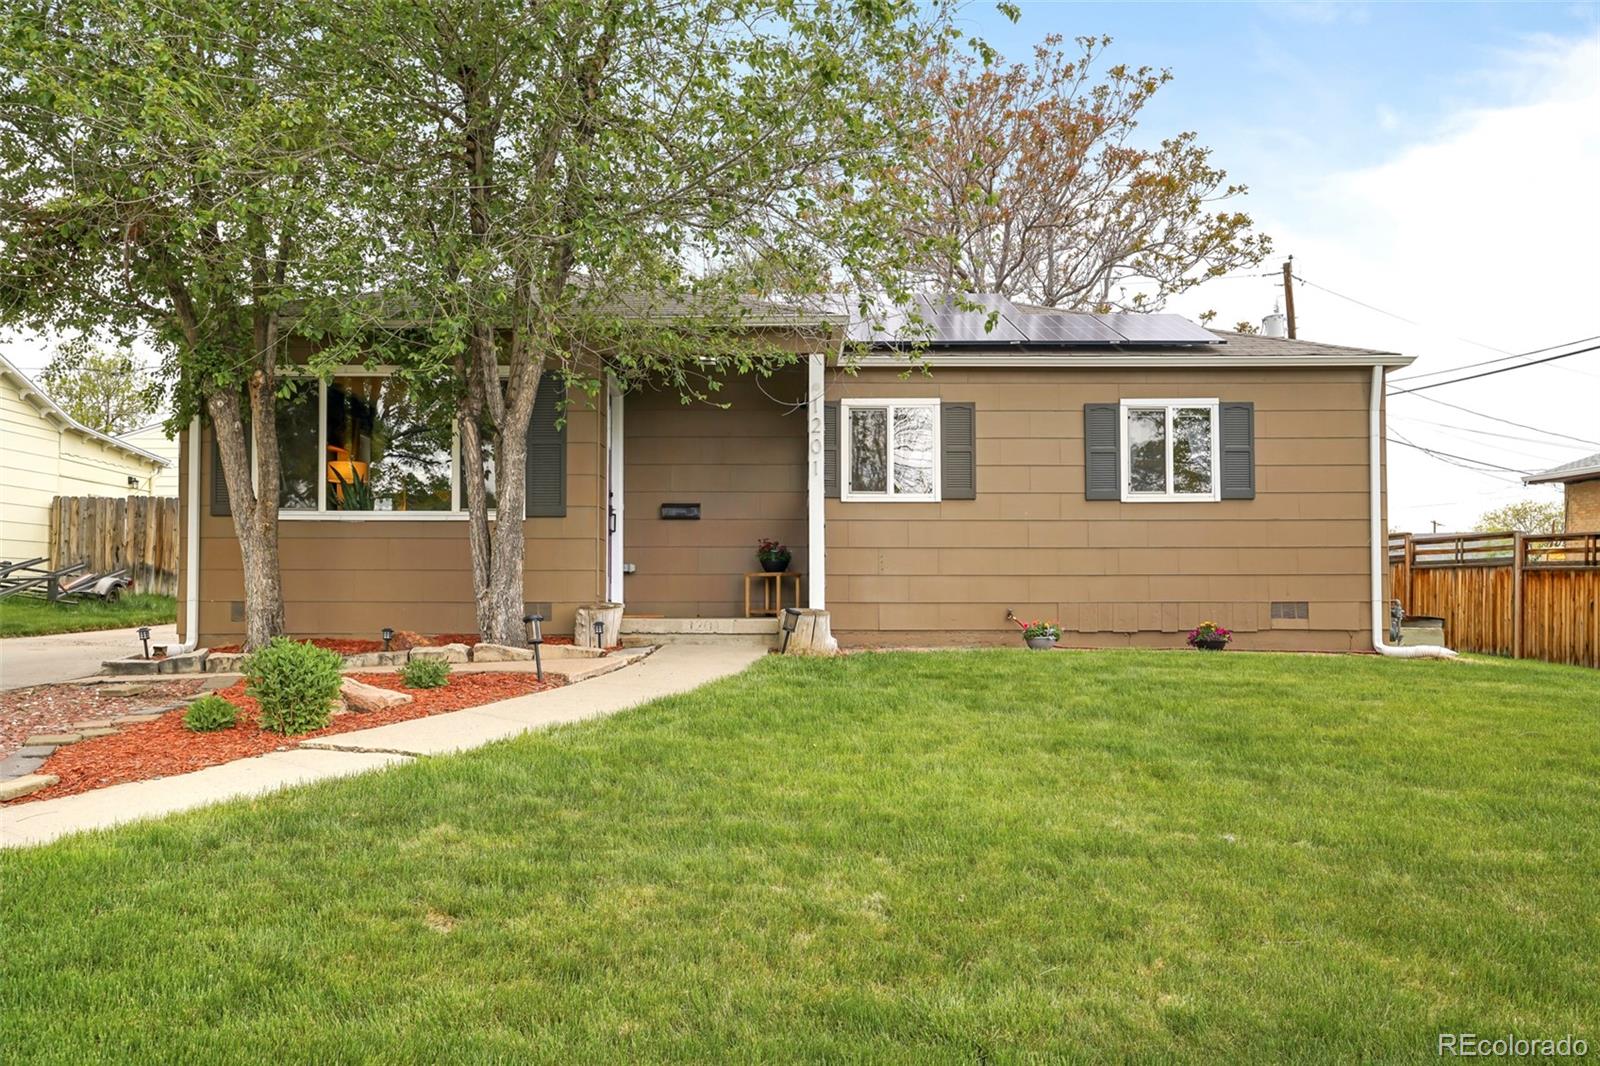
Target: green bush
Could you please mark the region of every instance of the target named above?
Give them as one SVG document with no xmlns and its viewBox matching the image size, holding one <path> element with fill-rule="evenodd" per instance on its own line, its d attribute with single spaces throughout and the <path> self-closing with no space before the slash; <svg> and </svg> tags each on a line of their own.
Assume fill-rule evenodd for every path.
<svg viewBox="0 0 1600 1066">
<path fill-rule="evenodd" d="M 415 689 L 428 689 L 446 686 L 450 672 L 449 663 L 439 659 L 410 659 L 401 670 L 401 676 L 404 687 Z"/>
<path fill-rule="evenodd" d="M 326 726 L 340 689 L 342 658 L 333 651 L 279 637 L 245 659 L 243 669 L 247 682 L 246 693 L 260 704 L 262 728 L 286 735 L 304 734 Z"/>
<path fill-rule="evenodd" d="M 215 694 L 206 694 L 191 702 L 184 715 L 184 724 L 187 729 L 198 732 L 207 732 L 230 728 L 235 724 L 237 709 L 232 703 Z"/>
</svg>

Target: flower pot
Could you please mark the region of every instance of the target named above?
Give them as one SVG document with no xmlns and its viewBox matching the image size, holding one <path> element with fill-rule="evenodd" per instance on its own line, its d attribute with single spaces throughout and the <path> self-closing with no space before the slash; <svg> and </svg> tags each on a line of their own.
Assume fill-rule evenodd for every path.
<svg viewBox="0 0 1600 1066">
<path fill-rule="evenodd" d="M 1195 647 L 1202 650 L 1213 651 L 1221 651 L 1227 649 L 1228 641 L 1221 639 L 1199 639 L 1194 642 Z"/>
<path fill-rule="evenodd" d="M 1057 643 L 1056 638 L 1048 636 L 1035 636 L 1033 637 L 1025 637 L 1025 643 L 1032 650 L 1048 650 L 1054 647 Z"/>
<path fill-rule="evenodd" d="M 766 556 L 760 557 L 760 563 L 763 571 L 767 573 L 781 573 L 787 570 L 792 558 L 791 554 L 787 553 L 780 556 Z"/>
</svg>

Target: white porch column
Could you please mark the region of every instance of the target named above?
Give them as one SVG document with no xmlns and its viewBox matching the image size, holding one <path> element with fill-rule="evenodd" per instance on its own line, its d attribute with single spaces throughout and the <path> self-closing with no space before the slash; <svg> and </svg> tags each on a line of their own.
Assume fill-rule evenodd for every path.
<svg viewBox="0 0 1600 1066">
<path fill-rule="evenodd" d="M 807 454 L 808 548 L 808 602 L 812 609 L 826 609 L 825 490 L 824 466 L 825 438 L 824 419 L 825 354 L 813 351 L 808 357 L 807 425 L 808 429 Z"/>
</svg>

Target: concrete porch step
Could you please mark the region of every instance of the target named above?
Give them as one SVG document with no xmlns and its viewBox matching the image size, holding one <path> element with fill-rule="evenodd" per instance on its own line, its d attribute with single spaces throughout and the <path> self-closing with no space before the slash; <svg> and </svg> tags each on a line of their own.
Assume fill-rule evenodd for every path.
<svg viewBox="0 0 1600 1066">
<path fill-rule="evenodd" d="M 624 614 L 620 630 L 621 643 L 625 646 L 666 643 L 736 645 L 766 648 L 776 647 L 780 625 L 776 618 L 646 618 L 631 617 Z"/>
</svg>

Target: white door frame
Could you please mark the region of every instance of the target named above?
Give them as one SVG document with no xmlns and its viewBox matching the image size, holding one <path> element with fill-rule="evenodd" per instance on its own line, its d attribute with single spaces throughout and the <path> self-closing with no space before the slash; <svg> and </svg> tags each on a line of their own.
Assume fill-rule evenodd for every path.
<svg viewBox="0 0 1600 1066">
<path fill-rule="evenodd" d="M 624 603 L 624 394 L 615 377 L 607 375 L 607 512 L 606 597 L 611 603 Z"/>
</svg>

